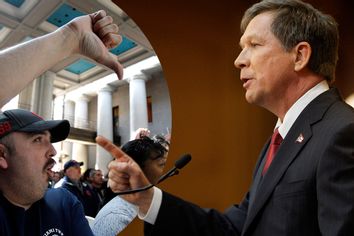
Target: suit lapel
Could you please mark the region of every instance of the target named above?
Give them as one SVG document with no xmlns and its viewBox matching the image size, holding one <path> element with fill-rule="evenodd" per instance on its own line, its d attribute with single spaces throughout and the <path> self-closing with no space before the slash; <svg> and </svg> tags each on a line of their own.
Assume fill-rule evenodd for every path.
<svg viewBox="0 0 354 236">
<path fill-rule="evenodd" d="M 263 148 L 260 155 L 258 163 L 257 163 L 253 179 L 253 181 L 252 185 L 250 189 L 250 197 L 248 211 L 248 215 L 251 208 L 252 210 L 252 206 L 256 195 L 257 190 L 262 178 L 262 174 L 261 176 L 262 171 L 259 171 L 263 169 L 265 162 L 265 157 L 269 148 L 270 142 L 271 139 L 269 138 L 266 145 Z"/>
<path fill-rule="evenodd" d="M 337 90 L 332 89 L 319 96 L 306 107 L 295 122 L 282 143 L 274 159 L 265 176 L 261 179 L 262 165 L 260 163 L 256 173 L 253 185 L 251 189 L 250 203 L 247 218 L 244 227 L 243 232 L 246 232 L 250 225 L 261 209 L 266 203 L 289 166 L 312 137 L 311 125 L 321 119 L 329 107 L 333 102 L 338 101 L 339 97 Z M 262 152 L 261 157 L 264 157 L 264 152 Z"/>
<path fill-rule="evenodd" d="M 301 149 L 306 145 L 307 141 L 311 138 L 312 134 L 311 129 L 309 125 L 307 125 L 306 128 L 302 128 L 301 132 L 296 132 L 288 133 L 286 138 L 281 145 L 274 159 L 265 176 L 264 175 L 261 181 L 260 179 L 262 168 L 259 168 L 258 171 L 257 176 L 259 176 L 259 181 L 257 190 L 255 191 L 255 195 L 249 209 L 248 214 L 247 220 L 245 224 L 245 229 L 250 224 L 260 210 L 265 204 L 274 190 L 277 184 L 291 163 L 297 156 Z M 296 142 L 297 139 L 300 133 L 306 138 L 301 142 Z"/>
</svg>

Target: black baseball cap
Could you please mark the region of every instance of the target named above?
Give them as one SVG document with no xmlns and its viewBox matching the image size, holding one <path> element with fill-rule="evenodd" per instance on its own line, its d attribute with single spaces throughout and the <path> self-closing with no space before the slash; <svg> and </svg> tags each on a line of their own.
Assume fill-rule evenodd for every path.
<svg viewBox="0 0 354 236">
<path fill-rule="evenodd" d="M 44 120 L 43 118 L 36 114 L 27 110 L 21 109 L 13 109 L 11 110 L 7 110 L 0 114 L 0 138 L 1 138 L 13 132 L 39 132 L 48 130 L 51 134 L 51 142 L 53 143 L 61 141 L 67 138 L 68 134 L 69 136 L 70 126 L 69 121 L 65 120 Z"/>
<path fill-rule="evenodd" d="M 71 160 L 67 161 L 64 165 L 64 172 L 69 168 L 73 166 L 81 166 L 85 163 L 81 162 L 77 162 L 76 160 Z"/>
</svg>

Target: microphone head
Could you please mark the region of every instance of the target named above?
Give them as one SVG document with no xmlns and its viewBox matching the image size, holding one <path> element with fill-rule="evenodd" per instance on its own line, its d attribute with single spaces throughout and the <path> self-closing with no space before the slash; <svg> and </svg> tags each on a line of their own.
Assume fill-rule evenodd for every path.
<svg viewBox="0 0 354 236">
<path fill-rule="evenodd" d="M 191 155 L 189 154 L 184 154 L 182 157 L 175 162 L 175 166 L 177 169 L 181 169 L 182 168 L 191 161 Z"/>
</svg>

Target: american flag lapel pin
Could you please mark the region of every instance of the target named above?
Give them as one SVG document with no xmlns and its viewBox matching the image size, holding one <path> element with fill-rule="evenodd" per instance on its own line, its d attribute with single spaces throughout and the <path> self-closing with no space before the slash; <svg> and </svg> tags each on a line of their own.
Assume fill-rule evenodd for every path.
<svg viewBox="0 0 354 236">
<path fill-rule="evenodd" d="M 302 133 L 300 133 L 295 142 L 298 143 L 302 143 L 304 139 L 304 137 Z"/>
</svg>

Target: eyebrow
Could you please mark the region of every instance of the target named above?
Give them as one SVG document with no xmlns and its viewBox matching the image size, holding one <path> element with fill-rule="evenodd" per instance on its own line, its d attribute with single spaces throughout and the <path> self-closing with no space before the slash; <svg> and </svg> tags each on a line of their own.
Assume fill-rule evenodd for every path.
<svg viewBox="0 0 354 236">
<path fill-rule="evenodd" d="M 150 158 L 151 160 L 155 160 L 161 158 L 165 157 L 164 156 L 163 153 L 161 153 L 155 156 L 151 156 Z"/>
<path fill-rule="evenodd" d="M 248 42 L 254 40 L 263 41 L 263 39 L 256 34 L 255 33 L 251 33 L 251 34 L 245 36 L 241 36 L 239 43 L 239 45 L 241 48 L 243 44 L 244 46 L 245 42 Z"/>
<path fill-rule="evenodd" d="M 44 136 L 48 135 L 51 140 L 51 133 L 47 130 L 43 131 L 39 131 L 29 132 L 24 132 L 24 135 L 25 133 L 28 137 L 32 137 L 36 135 L 46 135 Z"/>
</svg>

